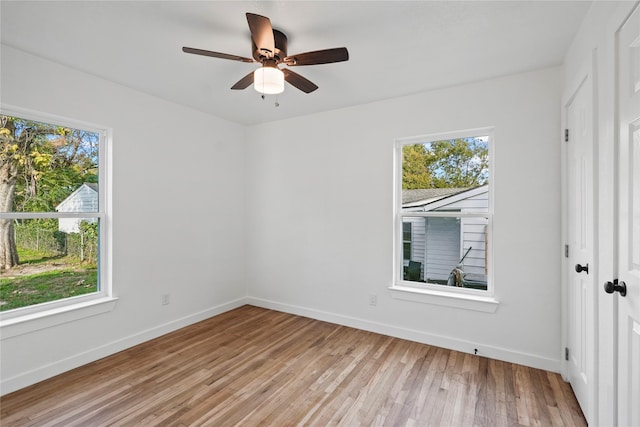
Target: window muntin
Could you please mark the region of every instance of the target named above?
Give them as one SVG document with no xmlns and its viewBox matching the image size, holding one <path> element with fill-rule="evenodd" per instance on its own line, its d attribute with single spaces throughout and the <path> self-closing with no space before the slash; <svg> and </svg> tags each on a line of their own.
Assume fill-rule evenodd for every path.
<svg viewBox="0 0 640 427">
<path fill-rule="evenodd" d="M 2 320 L 108 296 L 106 257 L 106 156 L 107 130 L 55 117 L 37 116 L 28 112 L 3 108 L 0 119 L 0 168 L 13 167 L 13 176 L 4 176 L 14 180 L 13 199 L 7 204 L 7 197 L 0 195 L 0 230 L 6 233 L 9 228 L 18 256 L 18 263 L 7 268 L 6 257 L 1 260 L 5 268 L 0 271 L 0 310 Z M 0 249 L 7 250 L 9 239 L 0 242 Z"/>
<path fill-rule="evenodd" d="M 397 238 L 396 279 L 399 284 L 430 289 L 470 293 L 491 291 L 491 235 L 492 213 L 490 195 L 490 152 L 492 136 L 491 128 L 465 132 L 433 135 L 398 140 L 396 144 L 396 195 L 396 233 Z M 407 244 L 405 230 L 406 224 L 411 224 L 411 257 L 407 260 L 405 248 Z"/>
</svg>

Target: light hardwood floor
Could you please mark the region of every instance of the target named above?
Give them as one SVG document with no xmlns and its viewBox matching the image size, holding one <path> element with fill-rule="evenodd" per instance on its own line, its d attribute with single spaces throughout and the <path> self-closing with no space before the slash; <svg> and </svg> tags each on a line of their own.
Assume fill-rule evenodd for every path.
<svg viewBox="0 0 640 427">
<path fill-rule="evenodd" d="M 582 426 L 586 423 L 570 387 L 558 374 L 507 363 L 251 306 L 244 306 L 2 397 L 0 419 L 1 426 L 153 426 L 157 425 L 178 426 L 287 426 L 291 425 L 468 426 Z"/>
</svg>

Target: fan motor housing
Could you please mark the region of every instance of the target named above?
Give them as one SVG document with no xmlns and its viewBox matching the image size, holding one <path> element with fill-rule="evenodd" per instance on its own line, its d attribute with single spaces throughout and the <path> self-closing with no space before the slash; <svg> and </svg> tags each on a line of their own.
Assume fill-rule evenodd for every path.
<svg viewBox="0 0 640 427">
<path fill-rule="evenodd" d="M 287 55 L 287 38 L 285 34 L 278 30 L 273 29 L 275 50 L 273 56 L 277 63 L 281 62 Z M 252 46 L 253 58 L 257 61 L 263 63 L 265 59 L 269 59 L 263 53 L 256 45 L 252 37 Z"/>
</svg>

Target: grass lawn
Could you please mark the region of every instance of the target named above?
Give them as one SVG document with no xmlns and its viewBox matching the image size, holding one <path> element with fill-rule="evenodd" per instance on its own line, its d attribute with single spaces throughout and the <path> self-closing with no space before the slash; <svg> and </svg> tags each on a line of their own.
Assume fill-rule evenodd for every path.
<svg viewBox="0 0 640 427">
<path fill-rule="evenodd" d="M 4 311 L 93 292 L 97 291 L 97 268 L 93 265 L 87 265 L 66 257 L 52 256 L 34 251 L 19 250 L 20 265 L 16 270 L 16 274 L 12 274 L 13 269 L 3 273 L 4 277 L 0 277 L 0 311 Z"/>
</svg>

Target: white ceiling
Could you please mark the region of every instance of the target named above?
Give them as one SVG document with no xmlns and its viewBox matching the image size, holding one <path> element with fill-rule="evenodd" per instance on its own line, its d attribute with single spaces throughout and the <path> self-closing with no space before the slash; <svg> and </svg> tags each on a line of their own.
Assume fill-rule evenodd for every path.
<svg viewBox="0 0 640 427">
<path fill-rule="evenodd" d="M 253 124 L 334 109 L 561 64 L 563 57 L 591 2 L 579 1 L 302 1 L 43 1 L 1 1 L 1 43 L 164 99 L 243 124 Z M 307 95 L 288 85 L 278 99 L 280 106 L 275 108 L 273 95 L 264 100 L 250 87 L 241 92 L 228 89 L 257 65 L 186 54 L 180 48 L 186 46 L 251 57 L 250 35 L 245 16 L 246 11 L 268 16 L 273 27 L 286 33 L 289 39 L 289 54 L 345 46 L 351 54 L 348 62 L 294 68 L 320 88 Z"/>
</svg>

